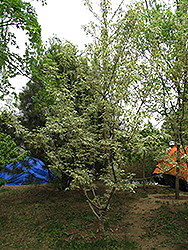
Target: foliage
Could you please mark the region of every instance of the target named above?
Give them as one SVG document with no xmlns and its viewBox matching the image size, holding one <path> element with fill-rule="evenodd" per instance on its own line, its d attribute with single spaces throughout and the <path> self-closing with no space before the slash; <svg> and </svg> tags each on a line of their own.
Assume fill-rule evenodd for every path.
<svg viewBox="0 0 188 250">
<path fill-rule="evenodd" d="M 19 95 L 21 101 L 19 107 L 21 115 L 20 120 L 22 124 L 35 134 L 34 128 L 39 130 L 37 131 L 42 131 L 42 127 L 49 126 L 50 122 L 47 116 L 52 116 L 58 112 L 62 120 L 64 116 L 68 116 L 72 117 L 72 115 L 81 116 L 85 108 L 92 99 L 92 91 L 86 87 L 84 77 L 88 67 L 87 62 L 82 55 L 79 54 L 77 49 L 74 45 L 67 41 L 63 43 L 57 38 L 55 37 L 49 40 L 49 44 L 44 54 L 36 68 L 32 80 L 27 83 L 27 85 Z M 24 144 L 26 148 L 30 150 L 32 155 L 42 160 L 46 166 L 51 165 L 51 161 L 45 152 L 45 147 L 41 146 L 41 143 L 37 143 L 37 150 L 33 144 L 25 142 Z M 44 133 L 48 133 L 49 138 L 54 141 L 56 149 L 61 150 L 66 147 L 67 139 L 66 141 L 68 131 L 64 131 L 60 137 L 60 128 L 56 129 L 52 132 L 42 132 Z M 61 187 L 61 188 L 65 189 L 70 181 L 66 174 L 60 169 L 55 168 L 54 172 Z M 72 167 L 72 160 L 68 160 L 63 157 L 61 157 L 62 162 L 67 161 L 66 166 Z M 57 119 L 52 118 L 53 126 L 58 127 Z M 70 113 L 66 114 L 66 108 L 70 106 L 71 109 Z M 56 99 L 59 94 L 58 101 Z M 69 96 L 67 100 L 65 99 Z M 72 129 L 70 125 L 70 130 Z"/>
<path fill-rule="evenodd" d="M 1 91 L 0 97 L 2 100 L 5 95 L 9 94 L 10 89 L 11 85 L 9 82 L 9 78 L 11 78 L 21 74 L 27 76 L 31 74 L 30 70 L 37 57 L 35 53 L 39 53 L 41 46 L 41 29 L 39 23 L 38 25 L 37 16 L 35 10 L 30 3 L 20 0 L 0 0 L 0 19 L 1 17 L 0 26 L 1 30 L 0 35 L 0 70 L 1 74 L 0 93 Z M 19 50 L 19 44 L 17 40 L 17 34 L 18 30 L 23 32 L 28 41 L 25 44 L 25 52 L 22 57 Z"/>
<path fill-rule="evenodd" d="M 45 87 L 47 85 L 52 84 L 60 90 L 66 88 L 71 92 L 75 99 L 74 105 L 76 110 L 81 114 L 82 112 L 82 106 L 87 105 L 87 103 L 91 97 L 91 93 L 86 89 L 83 83 L 84 80 L 83 77 L 79 79 L 80 71 L 87 71 L 87 66 L 86 62 L 83 57 L 79 54 L 77 49 L 74 45 L 67 41 L 64 43 L 54 36 L 53 38 L 49 39 L 49 43 L 43 55 L 40 59 L 39 64 L 37 64 L 31 80 L 29 81 L 19 94 L 19 98 L 20 102 L 18 107 L 20 111 L 20 119 L 23 125 L 27 127 L 30 131 L 31 130 L 40 126 L 40 127 L 45 125 L 45 109 L 46 105 L 50 105 L 53 100 Z"/>
<path fill-rule="evenodd" d="M 16 138 L 15 133 L 16 130 L 15 130 L 13 126 L 11 126 L 11 119 L 12 113 L 4 110 L 4 111 L 1 112 L 0 117 L 0 172 L 6 164 L 12 163 L 16 163 L 19 161 L 23 160 L 23 159 L 28 153 L 28 152 L 20 148 L 22 147 L 18 146 L 18 138 Z M 4 183 L 4 181 L 3 180 L 0 184 Z"/>
<path fill-rule="evenodd" d="M 100 0 L 100 6 L 101 11 L 99 15 L 94 12 L 89 1 L 85 1 L 85 3 L 93 13 L 99 22 L 95 24 L 91 23 L 90 28 L 85 25 L 85 31 L 93 36 L 94 40 L 93 44 L 88 45 L 86 53 L 86 59 L 88 63 L 87 71 L 82 67 L 78 68 L 75 75 L 74 59 L 74 50 L 67 53 L 57 53 L 59 46 L 55 44 L 50 52 L 51 58 L 46 57 L 46 61 L 42 65 L 42 78 L 43 90 L 45 101 L 45 111 L 46 121 L 44 127 L 39 127 L 30 131 L 18 124 L 18 132 L 22 134 L 29 145 L 37 151 L 41 148 L 44 152 L 46 159 L 49 163 L 52 169 L 56 169 L 62 172 L 67 179 L 67 186 L 70 182 L 72 188 L 78 188 L 82 190 L 85 195 L 94 214 L 98 218 L 100 231 L 104 231 L 104 216 L 106 215 L 112 196 L 116 190 L 133 190 L 134 185 L 129 182 L 133 175 L 125 173 L 126 159 L 124 153 L 124 147 L 130 145 L 134 136 L 147 114 L 142 108 L 147 96 L 148 89 L 146 85 L 138 83 L 138 73 L 139 63 L 133 49 L 130 45 L 131 33 L 132 29 L 130 24 L 131 20 L 129 14 L 122 18 L 124 14 L 120 4 L 113 13 L 110 1 Z M 102 196 L 98 196 L 96 190 L 98 187 L 96 180 L 97 177 L 107 188 Z M 69 81 L 72 74 L 75 78 L 75 81 Z M 98 164 L 100 171 L 96 173 L 96 164 Z M 120 28 L 126 27 L 126 31 Z M 56 53 L 52 53 L 55 48 Z M 87 93 L 83 95 L 83 90 Z M 88 96 L 88 92 L 93 94 Z M 63 73 L 60 76 L 59 71 Z M 62 69 L 61 65 L 65 65 Z"/>
<path fill-rule="evenodd" d="M 152 123 L 148 122 L 147 124 L 143 124 L 145 125 L 137 132 L 133 138 L 133 143 L 132 141 L 131 147 L 128 148 L 125 153 L 127 156 L 127 163 L 129 166 L 128 170 L 133 172 L 134 170 L 135 174 L 135 175 L 134 179 L 138 181 L 142 181 L 144 189 L 145 189 L 146 183 L 145 185 L 147 179 L 148 181 L 152 179 L 152 174 L 158 163 L 164 156 L 166 152 L 166 151 L 169 147 L 169 141 L 172 137 L 166 133 L 165 133 L 160 129 L 155 127 Z"/>
<path fill-rule="evenodd" d="M 186 144 L 187 139 L 186 136 L 187 133 L 185 124 L 187 120 L 186 112 L 187 108 L 187 39 L 188 33 L 187 26 L 187 8 L 186 1 L 174 1 L 175 9 L 173 9 L 172 5 L 167 5 L 162 2 L 156 2 L 155 0 L 150 2 L 150 4 L 145 7 L 141 6 L 140 17 L 137 24 L 140 28 L 140 33 L 136 37 L 136 45 L 140 52 L 142 60 L 146 61 L 149 68 L 148 81 L 152 81 L 153 85 L 150 97 L 150 104 L 147 105 L 166 122 L 166 127 L 170 128 L 171 132 L 176 143 Z"/>
<path fill-rule="evenodd" d="M 13 139 L 12 139 L 10 135 L 7 135 L 3 133 L 0 133 L 0 156 L 1 156 L 0 160 L 0 164 L 1 168 L 7 163 L 8 163 L 12 162 L 13 158 L 15 158 L 18 154 L 19 153 L 19 149 L 16 145 Z"/>
<path fill-rule="evenodd" d="M 20 148 L 18 147 L 17 146 L 13 139 L 12 139 L 10 135 L 6 135 L 6 134 L 0 132 L 0 170 L 2 170 L 2 168 L 6 165 L 4 164 L 15 163 L 20 160 L 18 159 L 22 159 L 23 155 L 20 155 Z M 0 178 L 0 187 L 3 183 L 7 182 Z"/>
<path fill-rule="evenodd" d="M 143 159 L 142 158 L 143 152 L 144 152 L 149 155 L 150 155 L 152 161 L 154 161 L 157 165 L 157 163 L 161 158 L 164 154 L 169 146 L 169 141 L 172 137 L 166 133 L 162 132 L 164 131 L 155 127 L 151 122 L 149 122 L 145 124 L 144 125 L 135 136 L 134 138 L 134 142 L 132 145 L 132 153 L 130 156 L 130 162 L 138 162 Z"/>
<path fill-rule="evenodd" d="M 158 115 L 158 118 L 164 120 L 166 124 L 165 125 L 172 136 L 176 144 L 185 146 L 187 143 L 187 76 L 187 40 L 188 36 L 187 13 L 187 1 L 182 0 L 178 1 L 173 1 L 174 5 L 167 4 L 161 1 L 152 0 L 154 1 L 145 1 L 146 5 L 145 7 L 143 2 L 135 6 L 135 20 L 140 29 L 139 35 L 135 33 L 133 41 L 134 41 L 135 47 L 140 52 L 140 60 L 145 61 L 147 76 L 146 80 L 152 84 L 152 88 L 149 97 L 148 108 Z M 178 181 L 179 175 L 178 165 L 177 163 L 176 174 L 177 185 L 176 189 L 179 193 Z M 179 157 L 176 161 L 179 162 Z"/>
<path fill-rule="evenodd" d="M 38 23 L 37 19 L 37 15 L 34 9 L 30 3 L 20 0 L 1 0 L 0 3 L 0 99 L 4 99 L 5 96 L 9 94 L 12 87 L 9 81 L 11 78 L 21 74 L 24 75 L 29 76 L 33 64 L 37 59 L 36 51 L 39 55 L 41 48 L 41 29 Z M 22 151 L 18 145 L 18 138 L 15 138 L 14 129 L 10 128 L 9 123 L 10 119 L 5 120 L 5 114 L 2 112 L 0 117 L 1 127 L 0 131 L 1 135 L 1 150 L 0 154 L 1 158 L 0 165 L 1 168 L 7 163 L 16 161 L 21 160 L 24 155 Z M 25 53 L 21 55 L 18 39 L 19 32 L 21 32 L 27 40 L 25 44 Z M 46 2 L 42 0 L 43 4 Z M 14 96 L 17 95 L 13 92 Z"/>
</svg>

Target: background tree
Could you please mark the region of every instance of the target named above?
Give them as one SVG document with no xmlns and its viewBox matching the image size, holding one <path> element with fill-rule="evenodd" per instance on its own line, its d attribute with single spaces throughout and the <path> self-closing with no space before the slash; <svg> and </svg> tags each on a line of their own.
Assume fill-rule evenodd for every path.
<svg viewBox="0 0 188 250">
<path fill-rule="evenodd" d="M 146 181 L 152 181 L 153 177 L 152 178 L 152 174 L 158 163 L 164 156 L 168 147 L 171 136 L 166 133 L 163 132 L 163 129 L 155 128 L 153 124 L 149 122 L 146 125 L 145 123 L 142 129 L 141 127 L 139 133 L 137 133 L 134 139 L 134 146 L 132 154 L 133 154 L 134 163 L 135 165 L 135 157 L 138 164 L 139 162 L 142 167 L 142 169 L 143 189 L 146 190 Z"/>
<path fill-rule="evenodd" d="M 48 84 L 47 79 L 49 71 L 51 79 L 49 79 L 51 83 L 60 90 L 65 88 L 72 93 L 75 98 L 75 102 L 74 105 L 76 110 L 81 114 L 82 113 L 82 106 L 87 105 L 87 102 L 91 95 L 84 85 L 84 78 L 82 73 L 82 79 L 78 79 L 81 70 L 86 73 L 87 69 L 87 61 L 79 53 L 77 49 L 74 45 L 67 41 L 63 43 L 60 39 L 54 37 L 51 39 L 49 39 L 49 43 L 47 48 L 40 60 L 39 64 L 36 65 L 36 70 L 38 70 L 37 76 L 35 76 L 35 71 L 32 78 L 26 85 L 19 94 L 19 103 L 20 117 L 22 124 L 31 130 L 39 126 L 45 126 L 45 108 L 52 100 L 50 100 L 50 96 L 45 91 L 45 84 Z"/>
<path fill-rule="evenodd" d="M 37 54 L 40 55 L 41 45 L 41 29 L 38 23 L 37 19 L 37 15 L 34 9 L 29 2 L 18 0 L 1 0 L 0 3 L 0 99 L 4 100 L 4 97 L 9 94 L 12 87 L 9 81 L 11 77 L 12 78 L 18 75 L 24 75 L 28 76 L 30 75 L 33 64 L 37 59 Z M 13 130 L 9 126 L 10 119 L 11 113 L 1 110 L 0 117 L 1 128 L 0 132 L 1 149 L 0 156 L 1 157 L 0 164 L 1 169 L 6 163 L 13 162 L 23 159 L 24 155 L 23 151 L 18 145 L 18 138 L 16 138 Z M 19 46 L 17 42 L 17 31 L 22 31 L 25 35 L 27 41 L 25 44 L 25 52 L 22 57 Z M 45 4 L 45 1 L 42 0 L 42 3 Z M 15 92 L 12 93 L 16 96 Z"/>
<path fill-rule="evenodd" d="M 138 23 L 137 23 L 140 28 L 140 33 L 135 36 L 135 43 L 140 54 L 140 58 L 146 62 L 148 70 L 147 79 L 151 82 L 153 86 L 150 97 L 150 103 L 147 104 L 149 108 L 159 115 L 160 119 L 164 119 L 167 125 L 171 131 L 172 137 L 176 144 L 185 146 L 187 143 L 187 127 L 186 129 L 187 116 L 186 112 L 187 108 L 187 40 L 188 36 L 187 13 L 187 1 L 174 1 L 174 5 L 168 5 L 163 2 L 159 2 L 154 0 L 155 1 L 146 1 L 146 7 L 142 4 L 140 11 Z M 177 160 L 176 175 L 176 198 L 179 198 L 179 159 Z"/>
<path fill-rule="evenodd" d="M 73 107 L 79 117 L 82 115 L 83 111 L 92 100 L 92 90 L 86 87 L 85 82 L 85 76 L 88 69 L 87 62 L 82 55 L 80 55 L 76 47 L 68 41 L 63 43 L 59 39 L 55 37 L 49 40 L 49 45 L 40 61 L 40 63 L 36 66 L 39 72 L 36 78 L 36 74 L 34 74 L 33 79 L 27 83 L 27 86 L 23 88 L 22 92 L 19 94 L 20 102 L 19 106 L 21 123 L 31 131 L 32 131 L 38 127 L 45 127 L 48 108 L 56 104 L 51 88 L 57 89 L 57 91 L 64 93 L 65 89 L 72 97 L 73 101 Z M 47 165 L 45 166 L 52 165 L 49 159 L 46 155 L 43 147 L 37 149 L 31 144 L 26 143 L 25 147 L 29 149 L 32 155 L 41 160 Z M 56 171 L 56 175 L 60 181 L 61 188 L 65 189 L 69 185 L 70 181 L 66 174 L 60 170 Z M 60 134 L 54 130 L 54 132 L 50 134 L 51 139 L 53 140 L 57 148 L 59 147 L 64 148 L 66 140 L 58 135 Z M 66 106 L 61 108 L 66 110 Z"/>
<path fill-rule="evenodd" d="M 29 2 L 27 2 L 20 0 L 1 0 L 0 3 L 0 79 L 0 98 L 2 99 L 5 95 L 9 94 L 10 89 L 11 85 L 9 82 L 9 78 L 15 77 L 17 75 L 24 75 L 28 76 L 31 72 L 30 70 L 33 64 L 37 57 L 35 52 L 39 53 L 41 46 L 41 29 L 37 19 L 37 15 L 34 9 Z M 17 36 L 16 31 L 21 30 L 26 33 L 25 34 L 27 41 L 25 44 L 25 52 L 22 57 L 19 51 L 19 45 L 17 42 Z"/>
</svg>

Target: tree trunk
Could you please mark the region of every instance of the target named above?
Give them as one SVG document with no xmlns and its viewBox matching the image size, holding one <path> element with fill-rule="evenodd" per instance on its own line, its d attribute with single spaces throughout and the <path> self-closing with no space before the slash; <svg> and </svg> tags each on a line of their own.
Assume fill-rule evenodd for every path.
<svg viewBox="0 0 188 250">
<path fill-rule="evenodd" d="M 180 145 L 177 145 L 177 160 L 176 173 L 175 188 L 175 199 L 179 200 L 180 196 L 179 198 L 179 173 L 180 159 Z"/>
<path fill-rule="evenodd" d="M 104 219 L 102 215 L 99 217 L 99 230 L 100 232 L 104 232 L 105 231 L 104 224 Z"/>
<path fill-rule="evenodd" d="M 143 188 L 145 192 L 146 188 L 145 177 L 145 152 L 144 150 L 143 160 L 143 164 L 142 168 L 143 172 L 142 170 L 143 174 Z"/>
</svg>

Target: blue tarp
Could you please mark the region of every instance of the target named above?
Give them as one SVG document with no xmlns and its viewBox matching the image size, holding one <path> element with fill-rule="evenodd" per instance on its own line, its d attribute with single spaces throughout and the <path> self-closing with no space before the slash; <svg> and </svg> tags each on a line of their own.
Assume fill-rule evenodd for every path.
<svg viewBox="0 0 188 250">
<path fill-rule="evenodd" d="M 7 181 L 7 185 L 19 185 L 38 184 L 45 183 L 50 181 L 55 178 L 51 170 L 45 168 L 45 164 L 41 161 L 38 159 L 31 157 L 27 157 L 22 161 L 24 162 L 19 162 L 16 164 L 12 164 L 12 163 L 5 166 L 2 170 L 0 174 L 0 178 L 2 178 Z"/>
</svg>

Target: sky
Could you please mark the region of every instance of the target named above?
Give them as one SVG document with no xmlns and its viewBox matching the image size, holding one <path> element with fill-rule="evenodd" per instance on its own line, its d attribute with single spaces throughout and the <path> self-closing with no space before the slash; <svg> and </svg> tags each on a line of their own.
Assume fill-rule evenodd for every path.
<svg viewBox="0 0 188 250">
<path fill-rule="evenodd" d="M 48 40 L 48 38 L 53 36 L 53 34 L 57 35 L 59 39 L 65 39 L 70 41 L 76 45 L 81 49 L 84 49 L 84 43 L 87 43 L 87 37 L 84 31 L 80 26 L 86 24 L 93 18 L 89 11 L 84 4 L 82 0 L 47 0 L 47 5 L 42 6 L 41 2 L 33 1 L 32 4 L 35 8 L 38 15 L 38 21 L 42 28 L 42 40 L 44 41 Z"/>
<path fill-rule="evenodd" d="M 61 39 L 66 39 L 70 41 L 81 49 L 84 49 L 84 44 L 88 42 L 89 40 L 81 26 L 90 23 L 88 22 L 95 19 L 92 14 L 84 4 L 84 0 L 46 0 L 48 5 L 42 6 L 41 2 L 35 0 L 31 2 L 36 9 L 38 16 L 38 21 L 42 28 L 42 38 L 45 42 L 51 35 L 55 34 Z M 115 10 L 122 0 L 112 0 L 112 5 Z M 93 4 L 95 10 L 99 10 L 99 0 L 92 0 Z M 127 4 L 131 1 L 129 0 L 124 0 L 124 3 Z"/>
<path fill-rule="evenodd" d="M 38 21 L 41 26 L 42 30 L 42 38 L 43 42 L 47 41 L 51 37 L 55 35 L 62 40 L 67 40 L 78 46 L 78 49 L 83 50 L 84 48 L 84 44 L 91 42 L 91 38 L 86 35 L 82 27 L 82 26 L 87 24 L 94 19 L 92 14 L 84 4 L 84 0 L 46 0 L 48 5 L 42 6 L 41 1 L 37 2 L 36 0 L 29 0 L 35 9 L 38 16 Z M 16 92 L 19 93 L 28 80 L 26 77 L 21 76 L 17 76 L 17 77 L 11 80 L 12 85 L 16 88 Z M 18 32 L 18 44 L 20 45 L 20 49 L 24 47 L 25 41 L 24 35 Z M 118 6 L 121 0 L 111 0 L 114 7 Z M 99 0 L 92 0 L 95 8 L 97 8 Z M 130 0 L 124 0 L 125 4 L 129 4 Z"/>
</svg>

